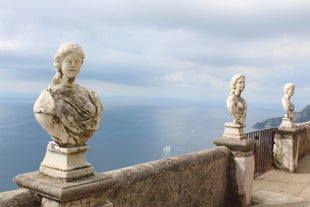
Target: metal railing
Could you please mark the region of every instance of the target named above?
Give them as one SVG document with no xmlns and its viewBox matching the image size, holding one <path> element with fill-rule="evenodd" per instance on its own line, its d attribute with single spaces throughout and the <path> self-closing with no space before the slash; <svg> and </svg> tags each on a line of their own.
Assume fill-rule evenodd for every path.
<svg viewBox="0 0 310 207">
<path fill-rule="evenodd" d="M 253 139 L 257 140 L 254 152 L 255 158 L 255 167 L 254 178 L 255 178 L 272 169 L 273 169 L 273 149 L 275 132 L 275 128 L 270 128 L 262 130 L 256 131 L 255 131 L 247 133 L 247 138 L 249 139 Z"/>
</svg>

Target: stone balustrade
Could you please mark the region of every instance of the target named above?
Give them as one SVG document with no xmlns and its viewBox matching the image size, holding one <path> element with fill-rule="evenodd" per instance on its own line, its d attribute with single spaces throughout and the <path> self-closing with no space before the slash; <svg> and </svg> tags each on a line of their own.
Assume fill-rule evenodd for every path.
<svg viewBox="0 0 310 207">
<path fill-rule="evenodd" d="M 46 196 L 57 201 L 57 192 L 59 198 L 65 201 L 62 206 L 69 206 L 73 204 L 80 206 L 86 206 L 92 203 L 90 206 L 120 206 L 124 207 L 129 206 L 146 206 L 147 202 L 150 206 L 188 206 L 189 203 L 195 203 L 199 206 L 222 206 L 228 203 L 231 207 L 237 201 L 233 199 L 238 195 L 236 181 L 231 174 L 234 169 L 233 162 L 233 155 L 227 147 L 215 147 L 217 148 L 200 151 L 141 164 L 129 167 L 101 173 L 94 176 L 90 182 L 83 183 L 86 185 L 79 185 L 76 181 L 72 182 L 73 186 L 67 186 L 62 192 L 59 187 L 58 192 L 50 188 L 44 187 L 44 180 L 37 176 L 24 177 L 38 172 L 27 173 L 23 175 L 24 181 L 31 185 L 36 186 L 31 190 L 24 188 L 12 191 L 0 193 L 0 206 L 20 207 L 21 206 L 39 206 L 47 200 L 43 196 Z M 278 137 L 284 139 L 294 139 L 298 140 L 297 145 L 297 149 L 290 148 L 298 154 L 297 159 L 310 152 L 310 122 L 296 124 L 296 129 L 292 136 L 292 132 L 285 134 L 283 130 L 276 132 Z M 37 192 L 41 189 L 45 193 L 41 195 Z"/>
<path fill-rule="evenodd" d="M 167 158 L 155 161 L 106 172 L 99 174 L 81 181 L 67 182 L 64 184 L 59 181 L 55 183 L 47 185 L 44 175 L 39 175 L 38 172 L 26 173 L 16 177 L 15 180 L 21 185 L 31 188 L 33 190 L 28 190 L 21 188 L 23 190 L 0 193 L 0 206 L 5 206 L 9 204 L 12 207 L 24 206 L 22 203 L 26 200 L 33 203 L 33 206 L 38 206 L 38 197 L 41 201 L 41 206 L 53 206 L 53 201 L 58 200 L 61 206 L 102 206 L 107 207 L 152 206 L 156 207 L 169 206 L 210 206 L 219 207 L 224 206 L 228 203 L 232 205 L 231 195 L 235 195 L 233 186 L 235 181 L 230 178 L 229 173 L 231 154 L 229 149 L 225 147 L 217 147 L 215 148 Z M 15 195 L 7 199 L 10 193 Z M 63 184 L 63 188 L 59 187 Z"/>
</svg>

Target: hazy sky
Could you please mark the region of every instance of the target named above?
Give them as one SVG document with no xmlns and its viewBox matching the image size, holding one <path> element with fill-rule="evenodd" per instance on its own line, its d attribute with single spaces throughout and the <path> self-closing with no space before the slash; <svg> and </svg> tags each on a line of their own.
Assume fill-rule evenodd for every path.
<svg viewBox="0 0 310 207">
<path fill-rule="evenodd" d="M 292 101 L 301 107 L 310 103 L 310 1 L 306 0 L 143 0 L 99 0 L 77 1 L 55 0 L 51 1 L 31 0 L 23 2 L 15 0 L 0 0 L 0 95 L 12 92 L 31 94 L 38 94 L 46 87 L 54 74 L 53 57 L 60 44 L 66 41 L 78 42 L 83 48 L 86 56 L 83 67 L 77 82 L 88 87 L 95 89 L 103 96 L 155 97 L 168 98 L 181 98 L 202 101 L 225 101 L 229 91 L 230 78 L 237 73 L 243 73 L 246 77 L 246 89 L 242 95 L 250 102 L 264 104 L 280 103 L 284 84 L 288 82 L 296 83 L 296 91 Z"/>
</svg>

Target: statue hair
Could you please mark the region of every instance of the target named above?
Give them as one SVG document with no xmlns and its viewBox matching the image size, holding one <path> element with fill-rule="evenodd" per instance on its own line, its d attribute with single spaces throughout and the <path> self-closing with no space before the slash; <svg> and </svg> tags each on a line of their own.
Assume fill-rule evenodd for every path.
<svg viewBox="0 0 310 207">
<path fill-rule="evenodd" d="M 79 44 L 72 42 L 66 42 L 62 44 L 61 44 L 55 56 L 54 57 L 54 67 L 56 71 L 56 73 L 53 78 L 50 84 L 49 83 L 49 88 L 51 88 L 53 86 L 58 85 L 61 81 L 63 75 L 62 70 L 62 64 L 64 59 L 69 55 L 73 53 L 73 52 L 77 54 L 82 58 L 82 63 L 83 61 L 85 56 L 82 48 Z"/>
<path fill-rule="evenodd" d="M 242 78 L 245 80 L 245 76 L 242 74 L 237 74 L 233 76 L 231 80 L 230 89 L 231 87 L 230 95 L 234 95 L 235 94 L 236 84 L 239 79 Z"/>
<path fill-rule="evenodd" d="M 284 93 L 287 94 L 288 90 L 291 88 L 295 88 L 295 85 L 292 83 L 286 83 L 284 86 Z"/>
</svg>

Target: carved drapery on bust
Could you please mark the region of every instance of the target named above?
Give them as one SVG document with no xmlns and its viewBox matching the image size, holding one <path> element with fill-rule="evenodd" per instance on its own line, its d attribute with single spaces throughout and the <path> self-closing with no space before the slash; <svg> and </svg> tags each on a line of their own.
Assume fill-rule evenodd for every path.
<svg viewBox="0 0 310 207">
<path fill-rule="evenodd" d="M 232 77 L 230 86 L 231 90 L 228 97 L 226 101 L 227 107 L 228 110 L 233 117 L 233 122 L 234 124 L 243 125 L 245 124 L 247 109 L 247 104 L 246 102 L 241 96 L 242 91 L 245 89 L 245 76 L 241 74 L 237 74 Z"/>
<path fill-rule="evenodd" d="M 282 106 L 285 112 L 285 117 L 290 119 L 291 120 L 293 119 L 294 111 L 295 107 L 293 103 L 292 103 L 290 99 L 294 94 L 295 89 L 295 85 L 292 83 L 288 83 L 284 85 L 284 94 L 282 98 Z"/>
<path fill-rule="evenodd" d="M 103 111 L 103 107 L 99 98 L 95 91 L 79 85 L 75 83 L 75 79 L 80 71 L 84 58 L 84 53 L 81 47 L 77 43 L 65 42 L 59 48 L 54 59 L 54 66 L 56 70 L 56 74 L 47 89 L 43 90 L 34 105 L 34 113 L 36 118 L 39 123 L 48 133 L 56 143 L 63 147 L 77 146 L 84 145 L 89 138 L 93 135 L 98 128 Z"/>
</svg>

